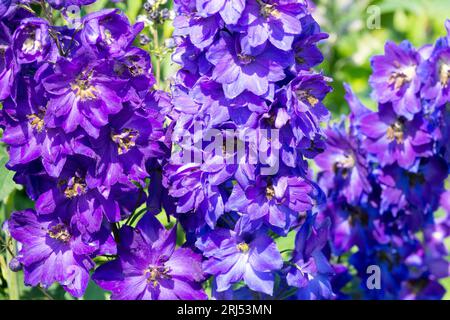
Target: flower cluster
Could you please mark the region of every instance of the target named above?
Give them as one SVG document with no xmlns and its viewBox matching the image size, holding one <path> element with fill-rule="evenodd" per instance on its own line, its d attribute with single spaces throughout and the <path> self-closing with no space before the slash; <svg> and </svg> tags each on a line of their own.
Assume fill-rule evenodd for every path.
<svg viewBox="0 0 450 320">
<path fill-rule="evenodd" d="M 450 50 L 450 21 L 446 21 L 449 36 L 438 40 L 435 46 L 426 46 L 418 50 L 406 41 L 398 45 L 391 42 L 386 44 L 384 55 L 374 57 L 372 61 L 373 73 L 370 80 L 373 90 L 373 99 L 380 105 L 377 113 L 367 109 L 347 86 L 347 100 L 351 110 L 349 125 L 343 120 L 329 127 L 326 151 L 315 159 L 320 167 L 319 183 L 326 190 L 329 197 L 328 204 L 321 214 L 320 219 L 332 220 L 330 247 L 338 262 L 334 266 L 337 275 L 333 281 L 333 288 L 338 298 L 389 299 L 440 299 L 446 293 L 438 280 L 448 277 L 450 270 L 444 241 L 449 235 L 449 194 L 444 190 L 449 171 L 449 154 Z M 381 273 L 381 283 L 370 283 L 371 269 L 374 265 Z M 445 214 L 436 213 L 440 206 L 445 209 Z M 342 262 L 345 256 L 349 256 L 347 265 Z"/>
<path fill-rule="evenodd" d="M 189 244 L 201 252 L 206 259 L 203 263 L 204 272 L 212 277 L 214 298 L 278 296 L 287 292 L 281 286 L 301 298 L 328 298 L 332 297 L 330 281 L 332 269 L 322 252 L 327 240 L 328 223 L 316 224 L 314 210 L 323 199 L 323 193 L 311 180 L 307 161 L 324 150 L 324 135 L 320 125 L 329 119 L 329 113 L 322 101 L 330 91 L 329 79 L 311 69 L 324 60 L 316 44 L 326 37 L 310 14 L 307 2 L 296 0 L 210 0 L 185 1 L 176 0 L 177 17 L 174 22 L 177 47 L 172 59 L 181 66 L 172 89 L 173 101 L 171 134 L 174 146 L 171 158 L 164 167 L 163 183 L 166 187 L 166 212 L 176 217 L 186 232 Z M 298 232 L 295 250 L 284 259 L 274 241 Z"/>
<path fill-rule="evenodd" d="M 50 18 L 53 8 L 61 9 L 71 5 L 89 4 L 94 1 L 54 1 L 42 2 L 23 1 L 20 7 L 14 2 L 0 21 L 0 97 L 2 105 L 0 124 L 3 130 L 2 141 L 7 145 L 10 158 L 7 167 L 16 172 L 14 181 L 24 185 L 30 198 L 36 202 L 35 209 L 13 213 L 7 224 L 7 229 L 20 244 L 17 260 L 23 267 L 26 285 L 48 287 L 57 281 L 75 298 L 83 295 L 88 283 L 90 270 L 94 268 L 93 258 L 102 255 L 115 255 L 117 250 L 112 234 L 118 222 L 126 218 L 148 199 L 145 190 L 151 173 L 159 167 L 157 159 L 163 158 L 168 151 L 164 138 L 164 107 L 168 100 L 167 95 L 152 89 L 154 82 L 149 53 L 133 46 L 133 42 L 142 28 L 142 24 L 131 25 L 126 16 L 118 10 L 108 9 L 86 15 L 77 30 L 66 26 L 54 26 Z M 48 12 L 45 19 L 32 12 L 41 6 L 41 12 Z"/>
</svg>

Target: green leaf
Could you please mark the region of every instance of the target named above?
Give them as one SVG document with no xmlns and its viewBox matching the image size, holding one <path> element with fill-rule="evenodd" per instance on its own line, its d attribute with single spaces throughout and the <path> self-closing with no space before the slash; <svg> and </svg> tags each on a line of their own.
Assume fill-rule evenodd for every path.
<svg viewBox="0 0 450 320">
<path fill-rule="evenodd" d="M 127 11 L 126 13 L 129 19 L 133 22 L 134 22 L 141 9 L 143 4 L 143 0 L 128 0 L 127 3 Z"/>
<path fill-rule="evenodd" d="M 0 146 L 0 201 L 4 200 L 9 196 L 11 192 L 17 189 L 17 185 L 14 183 L 13 179 L 14 173 L 6 168 L 6 164 L 7 164 L 9 158 L 3 146 Z"/>
</svg>

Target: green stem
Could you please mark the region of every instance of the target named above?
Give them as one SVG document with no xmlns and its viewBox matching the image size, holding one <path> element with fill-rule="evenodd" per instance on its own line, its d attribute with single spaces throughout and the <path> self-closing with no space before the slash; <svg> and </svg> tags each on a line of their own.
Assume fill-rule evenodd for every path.
<svg viewBox="0 0 450 320">
<path fill-rule="evenodd" d="M 7 270 L 7 278 L 9 297 L 10 300 L 19 300 L 20 298 L 19 279 L 19 274 L 16 272 L 11 271 L 8 267 Z M 7 266 L 8 264 L 9 266 L 9 262 L 15 257 L 12 255 L 16 253 L 16 244 L 14 240 L 7 236 L 6 240 L 7 246 L 11 249 L 6 251 Z M 9 244 L 13 244 L 10 247 Z"/>
<path fill-rule="evenodd" d="M 159 88 L 160 87 L 161 77 L 161 58 L 159 55 L 160 51 L 159 40 L 158 28 L 156 25 L 151 28 L 152 29 L 153 41 L 154 52 L 156 52 L 157 53 L 155 59 L 155 75 L 157 83 L 157 87 Z"/>
</svg>

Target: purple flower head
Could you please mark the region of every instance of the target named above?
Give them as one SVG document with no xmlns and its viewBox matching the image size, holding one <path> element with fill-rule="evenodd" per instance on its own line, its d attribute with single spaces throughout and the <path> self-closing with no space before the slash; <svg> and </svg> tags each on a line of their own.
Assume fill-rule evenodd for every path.
<svg viewBox="0 0 450 320">
<path fill-rule="evenodd" d="M 379 162 L 382 166 L 397 162 L 399 166 L 406 169 L 410 169 L 419 157 L 428 157 L 432 155 L 434 142 L 432 134 L 428 130 L 426 121 L 419 113 L 410 122 L 406 118 L 397 116 L 390 104 L 386 104 L 379 107 L 379 112 L 366 115 L 361 119 L 361 131 L 367 138 L 364 144 L 365 149 L 370 153 L 374 154 Z"/>
<path fill-rule="evenodd" d="M 246 215 L 252 221 L 259 221 L 261 220 L 283 233 L 289 232 L 290 228 L 297 223 L 303 214 L 312 209 L 314 203 L 315 191 L 313 185 L 301 178 L 296 176 L 282 176 L 270 177 L 258 176 L 254 182 L 244 188 L 238 183 L 234 187 L 226 206 L 227 209 L 240 212 Z"/>
<path fill-rule="evenodd" d="M 273 89 L 273 83 L 285 79 L 285 74 L 282 67 L 288 65 L 292 57 L 288 53 L 284 53 L 271 46 L 261 46 L 257 48 L 250 48 L 244 39 L 221 32 L 220 39 L 209 48 L 206 54 L 208 61 L 214 65 L 212 79 L 222 84 L 226 97 L 232 99 L 238 96 L 246 90 L 260 96 L 268 96 Z"/>
<path fill-rule="evenodd" d="M 246 0 L 197 0 L 196 5 L 198 13 L 203 16 L 210 16 L 219 13 L 222 18 L 226 24 L 236 24 L 241 16 L 243 12 L 246 5 Z"/>
<path fill-rule="evenodd" d="M 157 219 L 150 214 L 146 214 L 139 222 L 135 230 L 125 225 L 120 232 L 121 241 L 118 247 L 118 258 L 99 267 L 93 275 L 93 280 L 103 289 L 112 292 L 112 299 L 119 300 L 200 300 L 208 298 L 199 284 L 203 279 L 203 275 L 200 255 L 187 248 L 176 248 L 176 227 L 166 230 Z"/>
<path fill-rule="evenodd" d="M 315 218 L 310 216 L 304 223 L 297 234 L 291 265 L 288 270 L 287 279 L 288 285 L 299 288 L 297 295 L 299 299 L 306 300 L 329 299 L 333 297 L 332 287 L 331 289 L 330 279 L 334 272 L 327 258 L 322 251 L 327 243 L 328 239 L 330 224 L 328 220 L 317 228 L 314 225 Z"/>
<path fill-rule="evenodd" d="M 448 166 L 442 158 L 438 157 L 433 157 L 422 160 L 416 172 L 408 171 L 393 165 L 383 168 L 382 174 L 379 178 L 379 182 L 382 187 L 381 211 L 392 206 L 400 209 L 407 209 L 413 212 L 416 212 L 421 215 L 425 215 L 434 212 L 439 206 L 439 195 L 444 192 L 444 182 L 448 175 Z"/>
<path fill-rule="evenodd" d="M 55 60 L 56 48 L 50 35 L 49 26 L 48 22 L 46 20 L 39 18 L 29 18 L 22 21 L 21 25 L 15 30 L 13 37 L 13 49 L 18 63 L 22 64 Z"/>
<path fill-rule="evenodd" d="M 324 152 L 314 159 L 322 171 L 319 178 L 321 186 L 325 188 L 331 194 L 335 189 L 346 198 L 349 203 L 357 204 L 364 193 L 371 193 L 371 187 L 368 178 L 369 173 L 366 158 L 360 147 L 360 143 L 357 138 L 346 132 L 345 120 L 329 128 L 325 133 L 327 137 L 327 145 Z"/>
<path fill-rule="evenodd" d="M 294 38 L 302 32 L 302 25 L 300 21 L 300 17 L 306 14 L 306 6 L 303 1 L 283 0 L 248 0 L 238 24 L 238 30 L 246 32 L 245 36 L 250 46 L 255 48 L 264 44 L 268 41 L 277 48 L 281 50 L 288 51 L 292 49 Z"/>
<path fill-rule="evenodd" d="M 50 179 L 50 187 L 41 193 L 36 203 L 36 207 L 39 214 L 48 214 L 64 212 L 69 212 L 73 215 L 72 222 L 76 224 L 79 230 L 84 233 L 94 233 L 98 231 L 102 224 L 104 215 L 110 222 L 118 222 L 125 216 L 138 207 L 144 201 L 137 188 L 130 183 L 127 185 L 116 185 L 112 188 L 108 188 L 102 185 L 101 180 L 95 177 L 94 172 L 94 161 L 80 156 L 68 158 L 65 166 L 60 175 L 57 179 Z M 124 192 L 128 192 L 124 200 Z"/>
<path fill-rule="evenodd" d="M 281 255 L 272 239 L 261 230 L 259 231 L 247 216 L 243 216 L 236 224 L 234 231 L 220 228 L 206 233 L 202 237 L 197 240 L 196 245 L 208 259 L 203 264 L 204 271 L 215 276 L 218 292 L 222 292 L 229 289 L 231 285 L 243 280 L 251 290 L 264 293 L 269 295 L 273 295 L 274 283 L 274 271 L 281 269 L 283 263 Z"/>
<path fill-rule="evenodd" d="M 422 98 L 433 101 L 436 107 L 438 107 L 450 102 L 450 44 L 444 44 L 444 40 L 441 39 L 436 46 L 430 58 L 420 66 L 420 74 L 425 84 L 421 92 Z"/>
<path fill-rule="evenodd" d="M 164 135 L 163 128 L 163 117 L 158 111 L 150 106 L 135 110 L 129 104 L 121 112 L 109 118 L 109 125 L 102 128 L 98 139 L 91 139 L 92 149 L 96 152 L 97 164 L 96 171 L 98 177 L 102 177 L 102 184 L 109 187 L 121 182 L 126 183 L 131 180 L 145 185 L 144 181 L 149 175 L 146 169 L 146 162 L 151 158 L 161 157 L 165 155 L 165 151 L 162 144 L 162 139 Z"/>
<path fill-rule="evenodd" d="M 176 165 L 168 164 L 165 169 L 169 188 L 169 195 L 177 200 L 177 210 L 176 214 L 198 214 L 210 228 L 214 228 L 218 220 L 224 214 L 224 202 L 220 185 L 231 177 L 232 173 L 228 173 L 226 170 L 222 170 L 224 166 L 216 166 L 212 163 L 207 163 L 200 165 L 194 163 L 183 165 Z"/>
<path fill-rule="evenodd" d="M 410 121 L 421 109 L 420 99 L 417 94 L 420 89 L 420 78 L 417 74 L 417 68 L 421 61 L 420 54 L 414 49 L 410 43 L 405 41 L 398 46 L 394 43 L 388 42 L 385 47 L 385 55 L 379 56 L 375 56 L 372 61 L 373 73 L 370 80 L 373 90 L 373 99 L 383 104 L 390 102 L 392 103 L 393 109 L 397 115 L 402 116 Z"/>
<path fill-rule="evenodd" d="M 43 84 L 46 90 L 50 95 L 45 121 L 49 127 L 62 127 L 67 134 L 74 131 L 80 126 L 91 136 L 95 138 L 99 136 L 100 128 L 107 124 L 109 115 L 118 113 L 122 108 L 122 100 L 120 96 L 120 91 L 127 82 L 114 76 L 113 70 L 109 70 L 108 74 L 102 73 L 101 62 L 93 65 L 84 60 L 90 61 L 88 56 L 86 57 L 80 57 L 72 61 L 62 60 L 55 66 L 55 73 L 47 77 L 43 80 Z"/>
<path fill-rule="evenodd" d="M 24 268 L 25 285 L 36 286 L 40 285 L 47 288 L 55 282 L 59 282 L 70 294 L 76 297 L 83 296 L 89 280 L 89 272 L 95 265 L 91 257 L 101 254 L 115 254 L 115 247 L 113 239 L 105 229 L 95 235 L 82 235 L 70 222 L 67 218 L 54 215 L 37 215 L 32 209 L 20 212 L 13 213 L 7 224 L 8 229 L 14 239 L 22 245 L 17 258 Z"/>
<path fill-rule="evenodd" d="M 288 122 L 292 128 L 293 134 L 299 142 L 305 137 L 314 140 L 315 135 L 323 133 L 320 127 L 321 122 L 329 121 L 330 113 L 327 108 L 323 105 L 322 101 L 332 89 L 328 84 L 326 79 L 320 74 L 301 71 L 289 84 L 286 89 L 279 92 L 279 103 L 281 107 L 286 106 L 287 115 L 285 116 L 281 113 L 279 113 L 275 124 L 278 128 Z"/>
<path fill-rule="evenodd" d="M 12 37 L 11 32 L 7 26 L 2 22 L 0 20 L 0 100 L 6 99 L 10 97 L 16 73 L 20 70 L 20 66 L 16 63 L 12 48 L 11 47 L 12 41 Z"/>
<path fill-rule="evenodd" d="M 313 67 L 322 63 L 323 59 L 323 55 L 317 46 L 317 43 L 323 40 L 328 38 L 328 34 L 320 32 L 320 27 L 314 19 L 309 14 L 301 19 L 302 28 L 302 32 L 300 36 L 294 41 L 293 45 L 293 49 L 295 52 L 296 70 L 299 71 L 304 70 L 308 70 Z"/>
<path fill-rule="evenodd" d="M 205 17 L 200 16 L 196 15 L 189 14 L 187 15 L 180 15 L 175 18 L 174 23 L 175 30 L 174 33 L 175 36 L 188 36 L 192 44 L 199 49 L 204 49 L 208 47 L 212 44 L 214 40 L 216 35 L 220 29 L 220 18 L 216 15 Z"/>
<path fill-rule="evenodd" d="M 83 18 L 83 28 L 80 34 L 81 41 L 87 46 L 91 47 L 93 51 L 103 57 L 105 56 L 114 57 L 120 56 L 126 53 L 136 36 L 144 27 L 142 23 L 131 26 L 125 14 L 116 9 L 106 9 L 92 13 Z"/>
</svg>

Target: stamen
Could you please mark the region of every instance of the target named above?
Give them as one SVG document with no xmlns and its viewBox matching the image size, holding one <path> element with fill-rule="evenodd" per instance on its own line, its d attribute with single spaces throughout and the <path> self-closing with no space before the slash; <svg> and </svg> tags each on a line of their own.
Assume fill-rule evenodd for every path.
<svg viewBox="0 0 450 320">
<path fill-rule="evenodd" d="M 121 133 L 116 134 L 112 133 L 111 138 L 118 146 L 118 154 L 121 155 L 127 153 L 131 148 L 135 147 L 137 138 L 139 137 L 139 133 L 135 130 L 131 129 L 123 129 Z"/>
<path fill-rule="evenodd" d="M 250 249 L 248 244 L 244 242 L 237 244 L 237 248 L 240 252 L 245 253 L 247 253 L 249 250 Z"/>
<path fill-rule="evenodd" d="M 64 243 L 66 243 L 70 241 L 71 237 L 67 227 L 63 224 L 58 224 L 58 225 L 51 227 L 47 232 L 49 236 L 53 239 L 59 240 L 60 241 Z"/>
<path fill-rule="evenodd" d="M 156 287 L 158 286 L 160 281 L 166 279 L 171 279 L 171 275 L 169 274 L 172 270 L 168 267 L 160 266 L 150 266 L 150 267 L 144 270 L 144 274 L 147 278 L 147 282 L 152 284 L 155 288 Z"/>
<path fill-rule="evenodd" d="M 403 144 L 404 140 L 404 126 L 402 122 L 400 121 L 396 121 L 394 124 L 387 129 L 387 138 L 391 141 L 392 141 L 396 140 L 398 144 Z"/>
<path fill-rule="evenodd" d="M 251 63 L 255 61 L 255 58 L 253 56 L 240 53 L 239 55 L 238 53 L 238 58 L 241 63 L 242 64 L 246 65 Z"/>
<path fill-rule="evenodd" d="M 396 71 L 392 72 L 388 80 L 388 84 L 390 85 L 394 85 L 395 90 L 399 90 L 400 89 L 406 84 L 411 82 L 415 76 L 416 74 L 416 66 L 409 66 Z"/>
<path fill-rule="evenodd" d="M 448 64 L 442 63 L 440 67 L 440 81 L 443 87 L 445 88 L 448 86 L 450 77 L 450 64 Z"/>
<path fill-rule="evenodd" d="M 306 100 L 310 105 L 312 107 L 316 106 L 319 102 L 319 98 L 318 100 L 314 95 L 311 94 L 310 90 L 303 90 L 299 89 L 301 90 L 296 90 L 296 95 L 299 100 L 304 101 Z"/>
<path fill-rule="evenodd" d="M 44 125 L 43 114 L 39 113 L 40 114 L 35 114 L 27 115 L 28 120 L 29 119 L 31 127 L 39 132 L 42 132 L 44 128 Z"/>
<path fill-rule="evenodd" d="M 64 192 L 65 197 L 69 199 L 71 199 L 84 194 L 86 193 L 86 185 L 83 179 L 76 177 L 72 178 Z"/>
</svg>

